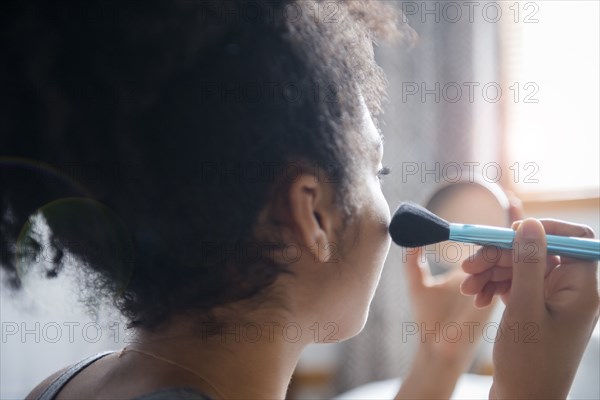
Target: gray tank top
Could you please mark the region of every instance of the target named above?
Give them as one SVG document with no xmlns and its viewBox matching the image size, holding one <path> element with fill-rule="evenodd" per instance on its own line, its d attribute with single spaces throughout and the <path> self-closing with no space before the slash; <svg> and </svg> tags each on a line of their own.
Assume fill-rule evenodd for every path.
<svg viewBox="0 0 600 400">
<path fill-rule="evenodd" d="M 115 352 L 116 351 L 107 351 L 89 357 L 72 366 L 56 378 L 42 393 L 37 400 L 54 400 L 56 396 L 60 391 L 71 379 L 85 368 L 97 360 Z M 157 391 L 138 397 L 132 400 L 161 400 L 165 399 L 174 400 L 212 400 L 211 398 L 198 392 L 191 388 L 170 388 Z"/>
</svg>

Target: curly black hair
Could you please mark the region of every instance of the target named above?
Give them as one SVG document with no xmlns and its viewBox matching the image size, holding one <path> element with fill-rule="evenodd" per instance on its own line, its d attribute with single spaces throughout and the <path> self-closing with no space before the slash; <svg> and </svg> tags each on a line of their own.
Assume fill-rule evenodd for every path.
<svg viewBox="0 0 600 400">
<path fill-rule="evenodd" d="M 274 192 L 301 170 L 321 171 L 335 185 L 337 202 L 349 216 L 352 202 L 350 188 L 362 147 L 354 133 L 361 120 L 360 101 L 362 97 L 373 116 L 380 114 L 385 80 L 374 60 L 372 42 L 378 37 L 402 36 L 395 10 L 377 1 L 178 1 L 14 1 L 2 4 L 1 23 L 2 37 L 0 131 L 0 261 L 7 282 L 15 289 L 22 286 L 20 262 L 30 263 L 36 253 L 52 254 L 44 272 L 48 278 L 59 275 L 68 253 L 76 256 L 82 266 L 99 275 L 98 293 L 108 293 L 132 326 L 153 329 L 177 313 L 193 313 L 207 318 L 215 307 L 256 296 L 290 268 L 265 256 L 264 247 L 280 248 L 285 243 L 259 241 L 254 234 L 258 215 Z M 44 243 L 32 220 L 42 215 L 52 234 Z"/>
</svg>

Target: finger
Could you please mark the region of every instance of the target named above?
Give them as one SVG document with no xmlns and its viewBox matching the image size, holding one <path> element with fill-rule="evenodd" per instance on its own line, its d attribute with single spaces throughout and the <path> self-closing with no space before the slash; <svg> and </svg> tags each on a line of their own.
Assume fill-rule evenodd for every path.
<svg viewBox="0 0 600 400">
<path fill-rule="evenodd" d="M 476 308 L 484 308 L 488 306 L 493 303 L 495 294 L 498 290 L 498 282 L 490 282 L 483 288 L 482 292 L 478 294 L 475 298 L 474 304 Z"/>
<path fill-rule="evenodd" d="M 575 224 L 559 220 L 551 219 L 542 219 L 541 221 L 545 229 L 547 234 L 562 236 L 581 237 L 579 238 L 593 239 L 595 235 L 594 231 L 589 226 L 581 224 Z M 559 261 L 563 264 L 569 264 L 582 263 L 581 259 L 572 258 L 570 257 L 562 256 Z"/>
<path fill-rule="evenodd" d="M 486 307 L 491 304 L 494 300 L 494 296 L 500 296 L 505 304 L 507 294 L 510 290 L 511 285 L 511 281 L 504 281 L 500 282 L 490 282 L 486 284 L 482 292 L 477 294 L 474 301 L 474 305 L 478 308 Z"/>
<path fill-rule="evenodd" d="M 546 234 L 586 238 L 590 238 L 591 239 L 595 237 L 595 233 L 589 226 L 581 224 L 575 224 L 564 221 L 553 219 L 541 219 L 540 221 L 544 227 Z M 547 269 L 547 274 L 560 263 L 565 264 L 579 263 L 582 260 L 563 256 L 564 257 L 552 256 L 554 260 L 549 260 L 549 269 Z M 516 230 L 522 221 L 516 221 L 511 227 Z"/>
<path fill-rule="evenodd" d="M 507 281 L 497 282 L 495 283 L 496 287 L 496 294 L 501 296 L 507 294 L 509 291 L 511 287 L 512 280 L 505 280 Z"/>
<path fill-rule="evenodd" d="M 511 287 L 512 281 L 509 281 L 501 283 L 498 294 L 503 302 L 506 306 L 508 303 L 508 299 L 510 296 Z"/>
<path fill-rule="evenodd" d="M 462 268 L 466 273 L 473 274 L 480 273 L 490 268 L 497 266 L 512 267 L 512 250 L 507 250 L 492 246 L 483 246 L 472 256 L 463 261 Z"/>
<path fill-rule="evenodd" d="M 488 306 L 492 301 L 495 293 L 496 287 L 496 282 L 488 282 L 483 288 L 483 289 L 475 298 L 475 307 L 482 308 Z"/>
<path fill-rule="evenodd" d="M 460 290 L 462 294 L 469 295 L 474 295 L 479 293 L 483 288 L 490 280 L 492 273 L 490 269 L 479 274 L 467 276 L 463 281 L 460 286 Z"/>
<path fill-rule="evenodd" d="M 512 268 L 499 268 L 493 268 L 476 275 L 470 275 L 464 279 L 460 287 L 461 292 L 464 294 L 475 294 L 481 292 L 489 282 L 500 282 L 510 280 L 512 279 L 513 272 Z"/>
<path fill-rule="evenodd" d="M 546 234 L 565 236 L 579 237 L 584 238 L 594 238 L 595 235 L 593 230 L 589 226 L 581 224 L 575 224 L 559 220 L 553 219 L 542 219 L 540 220 L 545 230 Z"/>
<path fill-rule="evenodd" d="M 513 269 L 511 268 L 505 268 L 499 267 L 497 268 L 493 268 L 492 271 L 492 275 L 490 281 L 495 282 L 499 282 L 504 281 L 511 280 L 513 275 Z"/>
<path fill-rule="evenodd" d="M 513 276 L 510 295 L 508 301 L 510 307 L 516 312 L 537 314 L 543 311 L 545 306 L 544 293 L 544 277 L 547 265 L 546 260 L 546 240 L 544 228 L 540 221 L 533 219 L 526 219 L 518 226 L 513 244 L 514 257 Z"/>
<path fill-rule="evenodd" d="M 468 274 L 477 274 L 491 268 L 501 267 L 502 268 L 512 268 L 512 264 L 514 257 L 513 251 L 511 250 L 502 249 L 492 246 L 484 246 L 474 255 L 464 260 L 461 266 L 463 271 Z M 547 262 L 546 275 L 561 262 L 561 258 L 556 255 L 547 255 Z"/>
</svg>

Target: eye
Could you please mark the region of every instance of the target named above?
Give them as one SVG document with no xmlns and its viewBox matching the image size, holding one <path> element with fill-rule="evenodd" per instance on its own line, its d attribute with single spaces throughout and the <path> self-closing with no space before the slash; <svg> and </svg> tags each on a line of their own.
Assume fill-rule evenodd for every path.
<svg viewBox="0 0 600 400">
<path fill-rule="evenodd" d="M 385 176 L 391 173 L 391 169 L 389 167 L 385 166 L 384 167 L 380 169 L 377 173 L 377 178 L 382 181 L 383 180 L 383 176 Z"/>
</svg>

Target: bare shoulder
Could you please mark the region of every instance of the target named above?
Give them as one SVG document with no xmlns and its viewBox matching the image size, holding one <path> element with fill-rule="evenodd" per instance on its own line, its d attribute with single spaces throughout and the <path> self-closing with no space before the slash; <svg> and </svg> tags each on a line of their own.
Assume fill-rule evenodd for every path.
<svg viewBox="0 0 600 400">
<path fill-rule="evenodd" d="M 67 370 L 71 366 L 68 366 L 54 373 L 46 378 L 41 382 L 27 395 L 26 400 L 34 400 L 38 399 L 45 389 L 58 377 Z"/>
</svg>

